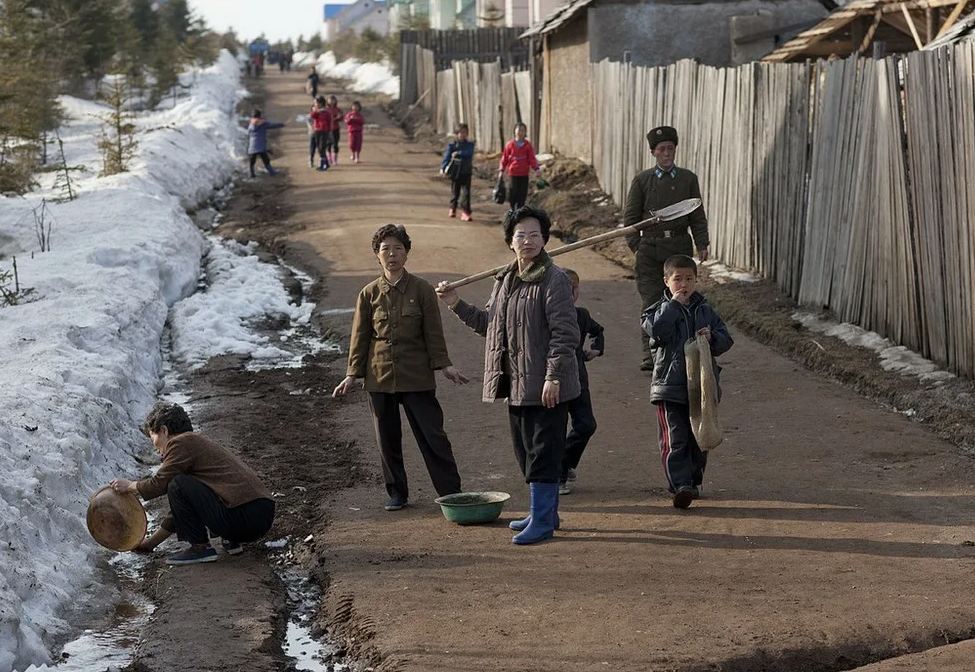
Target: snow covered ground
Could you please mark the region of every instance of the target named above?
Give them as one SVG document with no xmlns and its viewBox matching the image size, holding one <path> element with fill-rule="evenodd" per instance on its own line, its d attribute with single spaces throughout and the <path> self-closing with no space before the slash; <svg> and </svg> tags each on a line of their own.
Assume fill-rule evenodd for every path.
<svg viewBox="0 0 975 672">
<path fill-rule="evenodd" d="M 381 93 L 394 97 L 398 97 L 399 91 L 399 77 L 393 75 L 387 63 L 364 63 L 354 58 L 338 63 L 333 53 L 330 51 L 323 54 L 317 59 L 316 68 L 320 75 L 334 78 L 350 80 L 349 90 L 359 93 Z"/>
<path fill-rule="evenodd" d="M 61 100 L 70 118 L 62 132 L 68 164 L 87 169 L 74 172 L 77 200 L 47 204 L 51 227 L 50 251 L 40 251 L 32 209 L 57 195 L 50 172 L 39 176 L 40 187 L 23 198 L 0 198 L 0 269 L 9 270 L 15 255 L 21 285 L 34 288 L 37 300 L 0 310 L 0 531 L 0 672 L 41 668 L 50 661 L 50 649 L 106 600 L 102 575 L 112 554 L 98 546 L 87 533 L 85 518 L 88 497 L 115 476 L 146 476 L 136 457 L 152 453 L 150 444 L 137 428 L 159 392 L 162 363 L 160 341 L 168 315 L 172 316 L 173 352 L 178 361 L 191 368 L 214 354 L 234 352 L 274 358 L 287 354 L 240 326 L 266 315 L 284 314 L 297 323 L 307 320 L 311 308 L 291 306 L 274 266 L 259 267 L 249 247 L 216 243 L 205 238 L 186 213 L 229 182 L 240 164 L 234 150 L 242 138 L 234 107 L 241 96 L 238 64 L 227 53 L 212 67 L 183 77 L 193 88 L 168 109 L 141 114 L 137 120 L 139 147 L 129 172 L 103 179 L 96 176 L 102 165 L 97 149 L 104 107 L 68 97 Z M 206 301 L 195 296 L 203 257 L 209 253 L 204 274 L 215 289 Z"/>
</svg>

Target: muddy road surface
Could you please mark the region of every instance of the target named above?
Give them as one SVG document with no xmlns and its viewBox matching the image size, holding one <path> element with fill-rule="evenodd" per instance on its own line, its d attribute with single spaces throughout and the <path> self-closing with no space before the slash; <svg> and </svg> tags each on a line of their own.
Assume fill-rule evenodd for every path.
<svg viewBox="0 0 975 672">
<path fill-rule="evenodd" d="M 451 359 L 473 382 L 457 388 L 440 378 L 439 395 L 465 488 L 512 493 L 501 520 L 488 526 L 460 527 L 444 521 L 412 437 L 405 435 L 412 504 L 400 512 L 385 512 L 379 456 L 363 391 L 335 401 L 329 392 L 345 373 L 344 356 L 316 355 L 303 369 L 249 372 L 233 357 L 214 361 L 193 380 L 197 424 L 240 452 L 264 473 L 279 497 L 279 518 L 270 538 L 289 537 L 288 555 L 318 578 L 324 590 L 318 624 L 359 668 L 396 672 L 654 670 L 786 671 L 975 669 L 975 613 L 970 588 L 975 562 L 975 473 L 970 457 L 920 425 L 800 366 L 730 326 L 737 344 L 722 360 L 724 443 L 711 455 L 702 498 L 684 512 L 672 508 L 658 456 L 655 414 L 648 402 L 649 377 L 639 371 L 638 298 L 631 273 L 591 250 L 559 258 L 582 276 L 580 301 L 606 329 L 606 354 L 588 366 L 598 430 L 583 458 L 572 494 L 561 497 L 562 528 L 552 541 L 528 547 L 512 546 L 506 522 L 525 513 L 529 496 L 511 451 L 505 407 L 480 403 L 483 341 L 442 310 Z M 254 240 L 321 279 L 311 293 L 324 334 L 345 346 L 356 292 L 379 274 L 370 236 L 384 222 L 404 223 L 414 241 L 407 268 L 429 280 L 453 279 L 509 261 L 488 181 L 475 181 L 473 223 L 446 218 L 449 185 L 437 177 L 438 155 L 427 145 L 412 143 L 374 101 L 363 98 L 368 123 L 361 165 L 352 165 L 344 148 L 339 165 L 323 174 L 308 168 L 307 134 L 294 117 L 308 108 L 300 76 L 269 74 L 261 95 L 267 118 L 292 120 L 274 143 L 281 181 L 258 180 L 239 189 L 219 230 L 225 235 Z M 136 665 L 149 670 L 279 670 L 289 665 L 280 648 L 286 610 L 271 551 L 255 546 L 241 557 L 159 573 L 154 593 L 160 604 Z M 462 288 L 462 297 L 482 303 L 491 288 L 487 281 Z M 346 110 L 353 97 L 339 95 Z"/>
</svg>

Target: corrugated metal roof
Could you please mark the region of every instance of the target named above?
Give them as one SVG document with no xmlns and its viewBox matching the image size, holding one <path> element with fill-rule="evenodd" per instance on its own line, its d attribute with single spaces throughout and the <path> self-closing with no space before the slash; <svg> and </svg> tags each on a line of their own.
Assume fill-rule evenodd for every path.
<svg viewBox="0 0 975 672">
<path fill-rule="evenodd" d="M 570 0 L 570 1 L 558 7 L 554 10 L 543 20 L 536 24 L 520 35 L 520 40 L 537 35 L 542 35 L 550 33 L 558 29 L 573 19 L 579 12 L 595 2 L 597 0 Z"/>
</svg>

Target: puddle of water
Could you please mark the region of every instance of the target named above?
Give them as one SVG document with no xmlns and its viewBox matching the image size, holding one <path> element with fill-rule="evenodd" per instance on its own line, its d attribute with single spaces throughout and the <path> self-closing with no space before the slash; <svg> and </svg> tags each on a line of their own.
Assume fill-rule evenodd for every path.
<svg viewBox="0 0 975 672">
<path fill-rule="evenodd" d="M 282 646 L 284 654 L 295 661 L 295 669 L 310 672 L 354 672 L 355 668 L 348 664 L 336 661 L 337 648 L 316 638 L 314 632 L 314 619 L 315 611 L 321 595 L 320 590 L 303 574 L 286 564 L 287 560 L 282 556 L 278 573 L 286 587 L 289 601 L 293 606 L 287 627 L 285 640 Z"/>
</svg>

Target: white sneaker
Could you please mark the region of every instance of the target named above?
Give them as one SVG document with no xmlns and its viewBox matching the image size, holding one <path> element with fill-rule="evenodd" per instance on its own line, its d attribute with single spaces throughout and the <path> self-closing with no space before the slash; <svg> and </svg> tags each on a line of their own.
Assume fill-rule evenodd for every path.
<svg viewBox="0 0 975 672">
<path fill-rule="evenodd" d="M 558 492 L 559 495 L 566 495 L 571 494 L 572 490 L 570 485 L 566 482 L 560 482 Z"/>
<path fill-rule="evenodd" d="M 569 468 L 567 471 L 567 480 L 570 481 L 575 481 L 577 478 L 576 470 L 573 468 Z"/>
</svg>

